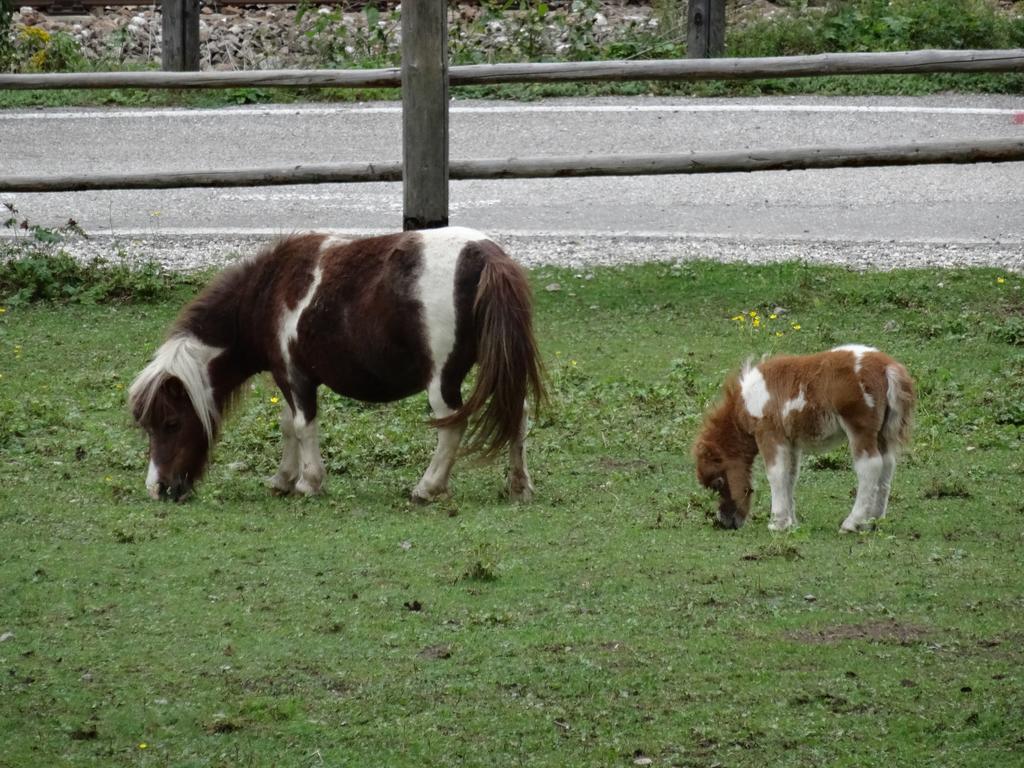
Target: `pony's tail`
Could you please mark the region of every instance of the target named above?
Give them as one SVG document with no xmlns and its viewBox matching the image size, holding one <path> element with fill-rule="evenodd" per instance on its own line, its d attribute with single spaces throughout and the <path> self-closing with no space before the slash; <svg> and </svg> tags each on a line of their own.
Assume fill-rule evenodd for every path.
<svg viewBox="0 0 1024 768">
<path fill-rule="evenodd" d="M 480 275 L 473 307 L 473 320 L 475 325 L 478 369 L 474 388 L 466 401 L 455 413 L 432 422 L 434 426 L 440 427 L 466 422 L 474 414 L 480 413 L 470 428 L 467 450 L 491 457 L 518 438 L 522 426 L 528 399 L 532 401 L 535 413 L 546 400 L 543 367 L 533 331 L 530 287 L 524 270 L 507 256 L 495 257 L 488 254 Z"/>
<path fill-rule="evenodd" d="M 902 448 L 909 442 L 912 422 L 912 415 L 916 400 L 913 382 L 905 367 L 893 361 L 886 366 L 887 392 L 887 409 L 882 431 L 887 443 L 892 446 Z"/>
</svg>

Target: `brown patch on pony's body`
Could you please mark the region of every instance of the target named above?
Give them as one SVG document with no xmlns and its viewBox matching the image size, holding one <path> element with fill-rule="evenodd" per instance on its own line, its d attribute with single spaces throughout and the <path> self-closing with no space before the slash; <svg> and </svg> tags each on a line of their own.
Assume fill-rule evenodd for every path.
<svg viewBox="0 0 1024 768">
<path fill-rule="evenodd" d="M 430 379 L 431 361 L 427 347 L 421 306 L 416 295 L 415 284 L 420 272 L 422 255 L 414 232 L 355 241 L 327 248 L 319 257 L 319 265 L 323 272 L 322 282 L 313 301 L 302 315 L 298 327 L 298 340 L 291 345 L 292 366 L 307 378 L 310 387 L 321 383 L 344 396 L 368 402 L 388 402 L 401 399 L 424 389 Z M 298 290 L 295 303 L 303 296 L 305 290 Z"/>
<path fill-rule="evenodd" d="M 772 398 L 763 418 L 754 421 L 744 409 L 746 428 L 758 438 L 759 444 L 789 440 L 801 443 L 812 449 L 835 433 L 831 422 L 836 417 L 840 418 L 857 437 L 852 447 L 857 452 L 869 451 L 875 448 L 886 449 L 886 437 L 881 430 L 886 418 L 888 383 L 886 371 L 889 366 L 898 366 L 903 372 L 903 377 L 909 379 L 901 365 L 884 353 L 874 350 L 858 356 L 844 348 L 813 355 L 775 357 L 758 364 Z M 784 404 L 800 397 L 802 391 L 806 405 L 783 416 Z M 902 426 L 899 443 L 906 443 L 908 426 Z M 866 395 L 871 397 L 873 405 L 867 404 Z"/>
</svg>

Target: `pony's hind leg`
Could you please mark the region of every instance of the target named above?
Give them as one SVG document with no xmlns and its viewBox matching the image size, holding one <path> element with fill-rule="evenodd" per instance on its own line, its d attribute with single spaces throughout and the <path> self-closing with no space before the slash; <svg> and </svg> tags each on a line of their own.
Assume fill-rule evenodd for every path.
<svg viewBox="0 0 1024 768">
<path fill-rule="evenodd" d="M 884 457 L 876 451 L 866 451 L 855 455 L 854 466 L 858 480 L 857 493 L 853 508 L 841 526 L 841 532 L 854 532 L 870 527 L 871 521 L 877 514 L 877 506 L 881 482 L 884 476 Z"/>
<path fill-rule="evenodd" d="M 532 499 L 534 488 L 527 467 L 525 451 L 525 444 L 528 425 L 528 416 L 525 404 L 519 432 L 515 440 L 509 445 L 509 470 L 506 482 L 506 494 L 511 500 L 528 502 Z"/>
<path fill-rule="evenodd" d="M 280 424 L 282 435 L 282 458 L 276 474 L 267 481 L 268 487 L 275 493 L 286 495 L 294 491 L 301 471 L 299 441 L 295 430 L 293 410 L 285 399 L 280 416 Z"/>
<path fill-rule="evenodd" d="M 411 493 L 412 501 L 427 503 L 447 494 L 450 475 L 466 427 L 464 423 L 438 428 L 438 441 L 431 461 L 421 478 Z M 435 418 L 444 418 L 455 411 L 445 402 L 441 393 L 439 380 L 433 380 L 428 389 L 428 398 Z"/>
<path fill-rule="evenodd" d="M 887 509 L 896 463 L 896 454 L 890 451 L 888 451 L 882 454 L 882 470 L 879 477 L 878 484 L 877 493 L 875 501 L 875 508 L 871 515 L 872 519 L 879 519 L 885 517 Z"/>
</svg>

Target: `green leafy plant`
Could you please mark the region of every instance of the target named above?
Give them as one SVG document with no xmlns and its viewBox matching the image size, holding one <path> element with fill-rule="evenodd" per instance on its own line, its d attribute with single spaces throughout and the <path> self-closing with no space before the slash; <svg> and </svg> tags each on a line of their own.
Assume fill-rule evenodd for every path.
<svg viewBox="0 0 1024 768">
<path fill-rule="evenodd" d="M 111 303 L 150 302 L 167 295 L 170 290 L 181 285 L 195 284 L 197 277 L 168 271 L 156 262 L 134 263 L 97 258 L 84 262 L 70 255 L 58 245 L 68 233 L 84 234 L 73 220 L 59 230 L 48 229 L 11 216 L 4 224 L 9 228 L 15 226 L 26 231 L 31 239 L 0 244 L 0 297 L 7 304 L 14 306 L 38 302 Z M 9 212 L 16 213 L 13 204 L 4 203 Z"/>
<path fill-rule="evenodd" d="M 382 23 L 381 12 L 372 1 L 363 7 L 363 23 L 348 24 L 345 15 L 345 6 L 335 6 L 330 9 L 303 2 L 298 6 L 296 17 L 297 24 L 307 17 L 313 18 L 305 31 L 319 63 L 326 66 L 345 66 L 363 68 L 398 65 L 400 54 L 393 30 L 400 18 L 400 11 L 397 6 L 388 11 L 390 24 Z"/>
<path fill-rule="evenodd" d="M 14 59 L 13 24 L 14 5 L 12 0 L 0 0 L 0 72 L 7 72 L 12 68 Z"/>
<path fill-rule="evenodd" d="M 25 72 L 54 72 L 81 71 L 89 68 L 79 45 L 74 38 L 64 32 L 51 33 L 39 27 L 30 26 L 23 28 L 15 38 L 11 55 L 18 69 Z"/>
</svg>

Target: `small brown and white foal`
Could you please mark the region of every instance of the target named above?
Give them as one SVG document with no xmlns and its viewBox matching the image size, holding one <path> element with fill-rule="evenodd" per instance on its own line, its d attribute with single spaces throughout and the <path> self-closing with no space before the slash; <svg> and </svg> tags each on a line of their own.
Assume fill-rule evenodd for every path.
<svg viewBox="0 0 1024 768">
<path fill-rule="evenodd" d="M 830 448 L 847 436 L 859 484 L 853 508 L 840 527 L 844 533 L 870 527 L 875 519 L 885 516 L 898 450 L 907 443 L 915 397 L 913 382 L 903 365 L 872 347 L 847 344 L 819 354 L 768 358 L 756 365 L 748 363 L 725 383 L 723 401 L 709 414 L 693 449 L 699 483 L 721 493 L 717 521 L 726 528 L 741 528 L 749 514 L 752 494 L 752 466 L 757 453 L 762 453 L 772 496 L 769 530 L 785 530 L 796 526 L 794 494 L 802 451 L 819 452 Z"/>
</svg>

